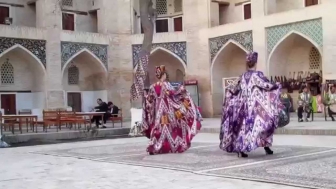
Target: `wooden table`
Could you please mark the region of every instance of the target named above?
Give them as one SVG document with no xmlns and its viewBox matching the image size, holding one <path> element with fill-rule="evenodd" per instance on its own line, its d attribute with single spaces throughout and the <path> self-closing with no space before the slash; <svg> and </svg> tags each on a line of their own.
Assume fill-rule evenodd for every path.
<svg viewBox="0 0 336 189">
<path fill-rule="evenodd" d="M 33 132 L 34 130 L 34 124 L 37 120 L 38 119 L 38 115 L 30 115 L 26 114 L 28 115 L 0 115 L 0 120 L 1 134 L 3 131 L 2 120 L 7 121 L 5 120 L 15 121 L 19 120 L 19 128 L 22 135 L 22 128 L 21 123 L 22 125 L 22 119 L 26 119 L 27 127 L 27 133 L 29 130 L 28 123 L 30 123 L 32 124 Z M 14 135 L 14 124 L 12 128 L 12 132 Z"/>
<path fill-rule="evenodd" d="M 103 123 L 104 119 L 104 116 L 105 112 L 75 112 L 76 115 L 85 116 L 90 116 L 90 120 L 93 116 L 101 116 L 102 119 L 101 119 Z M 90 127 L 91 125 L 91 119 L 90 121 Z"/>
</svg>

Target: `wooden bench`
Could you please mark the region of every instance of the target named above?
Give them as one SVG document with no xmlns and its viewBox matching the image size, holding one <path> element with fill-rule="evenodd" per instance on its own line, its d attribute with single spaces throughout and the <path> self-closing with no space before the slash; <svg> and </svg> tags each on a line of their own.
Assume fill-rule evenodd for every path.
<svg viewBox="0 0 336 189">
<path fill-rule="evenodd" d="M 108 119 L 112 121 L 112 125 L 114 129 L 114 124 L 115 122 L 119 122 L 121 123 L 121 127 L 122 127 L 123 121 L 122 109 L 119 109 L 118 114 L 111 114 L 111 117 Z"/>
</svg>

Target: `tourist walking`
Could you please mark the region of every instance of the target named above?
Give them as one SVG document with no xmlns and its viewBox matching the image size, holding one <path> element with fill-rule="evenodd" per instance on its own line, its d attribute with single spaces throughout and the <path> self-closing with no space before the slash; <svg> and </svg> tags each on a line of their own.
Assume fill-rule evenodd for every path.
<svg viewBox="0 0 336 189">
<path fill-rule="evenodd" d="M 236 153 L 242 157 L 249 157 L 246 153 L 254 150 L 259 147 L 264 147 L 266 154 L 274 154 L 270 147 L 272 144 L 274 132 L 278 125 L 279 121 L 279 111 L 284 109 L 280 99 L 281 89 L 280 84 L 271 83 L 264 75 L 262 72 L 256 70 L 258 55 L 256 52 L 252 52 L 247 55 L 246 61 L 247 71 L 243 73 L 236 85 L 232 88 L 226 90 L 222 112 L 221 128 L 220 135 L 220 148 L 225 151 L 232 153 Z"/>
<path fill-rule="evenodd" d="M 145 93 L 143 105 L 143 110 L 141 126 L 143 134 L 150 139 L 147 149 L 147 151 L 150 155 L 168 153 L 181 153 L 190 148 L 193 137 L 197 134 L 201 127 L 201 117 L 195 104 L 183 85 L 182 85 L 176 89 L 168 82 L 168 74 L 166 70 L 164 65 L 156 67 L 156 76 L 158 81 L 150 86 L 149 90 Z"/>
</svg>

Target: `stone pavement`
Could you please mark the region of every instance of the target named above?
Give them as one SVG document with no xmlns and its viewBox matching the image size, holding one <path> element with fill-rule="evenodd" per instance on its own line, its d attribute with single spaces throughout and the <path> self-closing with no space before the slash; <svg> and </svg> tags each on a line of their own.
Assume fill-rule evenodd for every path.
<svg viewBox="0 0 336 189">
<path fill-rule="evenodd" d="M 261 148 L 252 153 L 248 159 L 237 158 L 235 154 L 228 154 L 218 149 L 218 134 L 202 134 L 197 135 L 192 144 L 192 148 L 182 154 L 172 154 L 149 156 L 145 154 L 146 138 L 137 138 L 106 140 L 48 145 L 1 149 L 0 188 L 51 189 L 58 189 L 65 188 L 78 189 L 86 188 L 90 189 L 107 188 L 137 189 L 148 188 L 169 189 L 173 188 L 186 189 L 215 189 L 219 188 L 240 189 L 250 188 L 255 189 L 293 189 L 297 186 L 313 188 L 323 188 L 332 189 L 336 188 L 336 167 L 336 136 L 309 136 L 279 135 L 275 136 L 273 149 L 276 153 L 272 156 L 266 156 Z M 252 180 L 260 182 L 246 181 Z"/>
<path fill-rule="evenodd" d="M 290 124 L 283 128 L 281 128 L 277 129 L 276 134 L 297 135 L 329 135 L 336 136 L 336 122 L 329 121 L 325 121 L 324 117 L 319 116 L 314 118 L 314 121 L 306 122 L 298 122 L 298 121 L 297 117 L 291 117 L 291 119 Z M 221 119 L 219 118 L 204 118 L 204 119 L 202 123 L 202 131 L 200 132 L 207 133 L 219 133 L 220 131 L 220 125 Z"/>
</svg>

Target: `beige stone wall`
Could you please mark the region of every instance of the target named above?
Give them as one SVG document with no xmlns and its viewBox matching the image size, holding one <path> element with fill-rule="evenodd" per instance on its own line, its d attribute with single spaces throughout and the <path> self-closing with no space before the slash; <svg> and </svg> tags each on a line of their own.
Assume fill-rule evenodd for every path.
<svg viewBox="0 0 336 189">
<path fill-rule="evenodd" d="M 13 19 L 12 25 L 18 26 L 22 26 L 35 27 L 36 25 L 36 10 L 34 6 L 27 6 L 26 1 L 20 0 L 2 0 L 1 3 L 5 3 L 5 5 L 1 5 L 10 7 L 10 17 L 14 18 Z M 24 7 L 14 6 L 10 6 L 6 4 L 12 4 L 24 5 Z"/>
<path fill-rule="evenodd" d="M 222 20 L 218 23 L 221 25 L 230 23 L 239 22 L 244 20 L 243 15 L 243 8 L 242 4 L 238 4 L 230 3 L 231 4 L 225 7 L 227 8 L 221 10 L 219 14 L 219 19 Z M 238 1 L 235 3 L 239 3 Z"/>
<path fill-rule="evenodd" d="M 301 9 L 305 7 L 304 1 L 300 0 L 268 0 L 267 2 L 266 0 L 265 6 L 266 12 L 267 14 L 271 14 L 283 12 L 297 9 Z"/>
<path fill-rule="evenodd" d="M 201 0 L 183 0 L 183 10 L 184 32 L 159 33 L 154 35 L 153 43 L 166 43 L 183 41 L 187 43 L 187 65 L 184 71 L 187 79 L 197 79 L 199 82 L 200 98 L 202 110 L 205 118 L 219 113 L 222 97 L 220 85 L 222 77 L 229 77 L 237 75 L 244 69 L 241 64 L 244 60 L 242 51 L 237 50 L 238 47 L 232 46 L 231 50 L 225 49 L 227 58 L 220 58 L 216 64 L 216 71 L 212 73 L 209 51 L 209 38 L 221 36 L 252 30 L 253 34 L 253 49 L 259 53 L 258 69 L 271 76 L 272 72 L 287 74 L 288 69 L 296 69 L 304 67 L 308 50 L 311 46 L 307 41 L 301 41 L 295 38 L 286 40 L 282 47 L 276 47 L 285 50 L 275 52 L 272 59 L 269 63 L 266 46 L 266 34 L 265 29 L 269 27 L 318 18 L 322 18 L 323 26 L 323 48 L 319 49 L 322 53 L 323 79 L 336 79 L 336 67 L 334 66 L 336 41 L 335 35 L 336 31 L 334 11 L 336 7 L 336 2 L 332 0 L 323 0 L 321 5 L 304 8 L 300 7 L 300 1 L 278 0 L 269 0 L 267 7 L 261 0 L 252 0 L 252 20 L 243 20 L 242 5 L 235 4 L 243 1 L 231 1 L 226 13 L 217 11 L 218 7 L 209 1 Z M 129 116 L 128 110 L 131 105 L 129 101 L 129 90 L 132 83 L 132 44 L 141 44 L 143 37 L 136 28 L 137 19 L 134 15 L 132 5 L 139 6 L 131 0 L 96 0 L 94 7 L 87 1 L 74 7 L 79 10 L 86 11 L 98 8 L 97 14 L 98 18 L 96 22 L 88 16 L 77 16 L 77 27 L 79 31 L 73 32 L 61 30 L 61 14 L 57 6 L 57 0 L 38 0 L 36 4 L 36 20 L 33 12 L 28 6 L 21 8 L 17 7 L 13 8 L 14 22 L 15 27 L 11 26 L 0 26 L 1 37 L 36 39 L 47 40 L 47 64 L 45 80 L 39 80 L 40 86 L 44 86 L 48 106 L 64 106 L 64 90 L 73 90 L 63 83 L 66 73 L 62 74 L 61 61 L 61 51 L 60 47 L 61 41 L 101 44 L 109 45 L 108 52 L 108 65 L 106 87 L 108 91 L 108 99 L 124 109 L 125 117 Z M 150 62 L 164 62 L 167 66 L 174 65 L 182 66 L 177 60 L 162 52 L 162 55 L 152 57 Z M 95 89 L 96 85 L 84 82 L 77 89 Z M 88 78 L 89 72 L 83 63 L 82 73 L 84 78 Z M 173 69 L 170 77 L 174 78 Z M 21 5 L 23 1 L 16 0 Z M 214 74 L 216 78 L 211 79 Z M 273 67 L 276 63 L 278 67 Z M 295 49 L 287 51 L 291 48 Z"/>
</svg>

